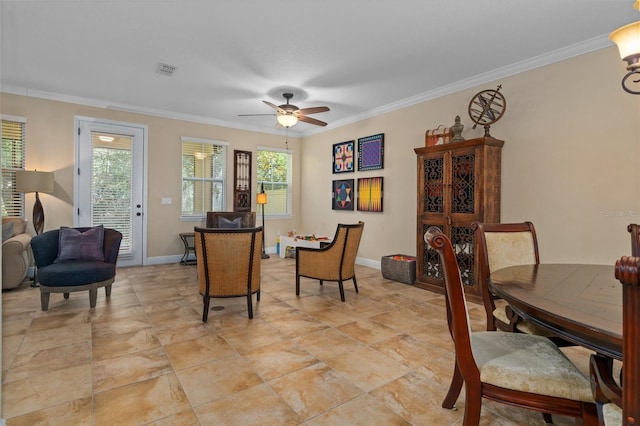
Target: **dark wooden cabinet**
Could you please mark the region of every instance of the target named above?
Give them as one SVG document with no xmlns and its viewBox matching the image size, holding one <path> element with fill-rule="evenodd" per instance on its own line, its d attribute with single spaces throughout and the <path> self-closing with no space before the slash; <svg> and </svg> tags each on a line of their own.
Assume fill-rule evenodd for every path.
<svg viewBox="0 0 640 426">
<path fill-rule="evenodd" d="M 417 185 L 416 286 L 444 294 L 444 283 L 442 279 L 442 271 L 437 252 L 426 245 L 423 235 L 430 226 L 436 226 L 449 237 L 455 250 L 466 294 L 469 300 L 481 302 L 478 280 L 479 267 L 476 261 L 476 249 L 475 238 L 471 226 L 474 221 L 496 223 L 500 222 L 501 152 L 504 142 L 490 137 L 484 137 L 475 139 L 435 146 L 416 148 L 417 160 Z"/>
</svg>

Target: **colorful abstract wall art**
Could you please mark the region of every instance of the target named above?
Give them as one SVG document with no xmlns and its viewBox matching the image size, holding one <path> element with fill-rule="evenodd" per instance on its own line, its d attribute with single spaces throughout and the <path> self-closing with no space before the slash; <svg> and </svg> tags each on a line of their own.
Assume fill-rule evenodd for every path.
<svg viewBox="0 0 640 426">
<path fill-rule="evenodd" d="M 379 169 L 383 169 L 384 147 L 384 134 L 379 134 L 360 138 L 358 140 L 358 170 L 362 171 Z"/>
<path fill-rule="evenodd" d="M 375 177 L 371 178 L 358 178 L 357 203 L 357 211 L 382 212 L 383 210 L 383 177 Z"/>
<path fill-rule="evenodd" d="M 347 179 L 345 180 L 334 180 L 332 183 L 332 210 L 354 210 L 355 191 L 354 184 L 354 179 Z"/>
<path fill-rule="evenodd" d="M 352 141 L 343 142 L 339 143 L 333 145 L 333 173 L 354 172 L 354 147 L 355 143 L 352 139 Z"/>
</svg>

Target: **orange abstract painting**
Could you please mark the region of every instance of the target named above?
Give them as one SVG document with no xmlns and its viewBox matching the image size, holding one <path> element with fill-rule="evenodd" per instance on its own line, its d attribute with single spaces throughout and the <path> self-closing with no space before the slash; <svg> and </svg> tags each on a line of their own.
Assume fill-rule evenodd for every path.
<svg viewBox="0 0 640 426">
<path fill-rule="evenodd" d="M 383 177 L 374 177 L 372 178 L 359 178 L 358 181 L 357 204 L 357 210 L 362 211 L 379 212 L 383 212 Z"/>
</svg>

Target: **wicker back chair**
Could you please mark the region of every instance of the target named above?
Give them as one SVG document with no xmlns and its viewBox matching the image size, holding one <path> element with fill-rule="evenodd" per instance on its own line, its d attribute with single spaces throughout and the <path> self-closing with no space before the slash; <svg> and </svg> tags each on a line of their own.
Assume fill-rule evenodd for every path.
<svg viewBox="0 0 640 426">
<path fill-rule="evenodd" d="M 325 246 L 318 249 L 303 247 L 296 247 L 296 295 L 300 294 L 300 276 L 319 280 L 321 286 L 324 281 L 337 281 L 339 286 L 341 301 L 345 301 L 343 282 L 352 278 L 356 292 L 358 292 L 357 282 L 355 274 L 355 261 L 365 222 L 361 221 L 357 224 L 339 224 L 332 242 Z"/>
<path fill-rule="evenodd" d="M 207 212 L 206 223 L 206 228 L 252 228 L 256 226 L 256 212 Z"/>
<path fill-rule="evenodd" d="M 255 292 L 258 302 L 260 298 L 262 236 L 262 227 L 233 229 L 194 227 L 199 289 L 200 293 L 203 297 L 203 322 L 207 322 L 210 298 L 221 298 L 247 296 L 248 318 L 253 318 L 252 296 Z"/>
</svg>

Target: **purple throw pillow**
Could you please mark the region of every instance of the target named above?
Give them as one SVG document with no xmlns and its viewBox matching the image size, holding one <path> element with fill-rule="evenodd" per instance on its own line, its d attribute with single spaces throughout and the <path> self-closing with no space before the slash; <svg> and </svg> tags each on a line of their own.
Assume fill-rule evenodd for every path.
<svg viewBox="0 0 640 426">
<path fill-rule="evenodd" d="M 219 217 L 218 223 L 218 227 L 221 228 L 231 229 L 232 228 L 241 228 L 242 226 L 242 217 L 236 217 L 235 219 L 231 220 L 227 219 L 223 217 Z"/>
<path fill-rule="evenodd" d="M 91 228 L 83 232 L 73 228 L 61 227 L 59 231 L 59 247 L 58 256 L 53 263 L 74 260 L 89 260 L 104 261 L 103 241 L 104 235 L 104 228 L 102 224 Z"/>
</svg>

